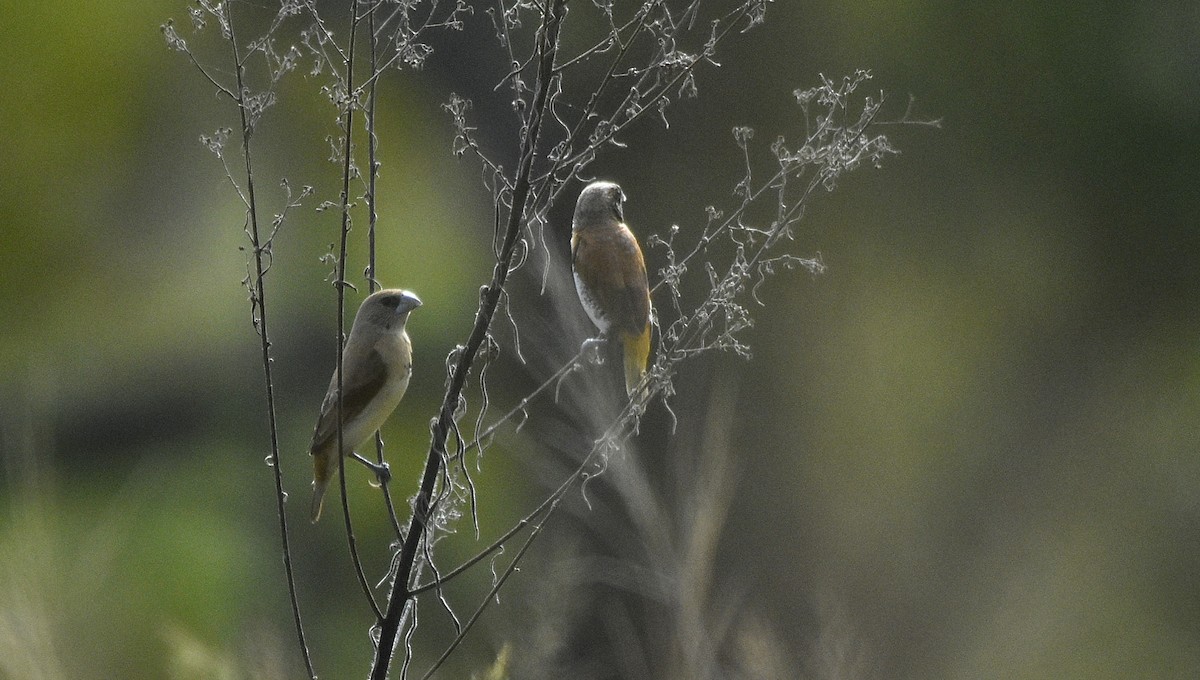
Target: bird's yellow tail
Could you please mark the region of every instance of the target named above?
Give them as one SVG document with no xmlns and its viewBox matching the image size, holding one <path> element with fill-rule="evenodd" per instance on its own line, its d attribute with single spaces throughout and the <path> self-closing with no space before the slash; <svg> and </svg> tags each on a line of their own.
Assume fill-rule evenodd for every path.
<svg viewBox="0 0 1200 680">
<path fill-rule="evenodd" d="M 313 454 L 314 472 L 313 488 L 310 513 L 311 522 L 315 523 L 319 520 L 322 510 L 324 496 L 332 474 L 332 467 L 329 463 L 330 455 Z"/>
<path fill-rule="evenodd" d="M 624 369 L 627 394 L 633 395 L 635 388 L 647 369 L 650 350 L 651 332 L 650 324 L 647 324 L 643 332 L 639 336 L 628 335 L 623 338 L 624 352 Z"/>
</svg>

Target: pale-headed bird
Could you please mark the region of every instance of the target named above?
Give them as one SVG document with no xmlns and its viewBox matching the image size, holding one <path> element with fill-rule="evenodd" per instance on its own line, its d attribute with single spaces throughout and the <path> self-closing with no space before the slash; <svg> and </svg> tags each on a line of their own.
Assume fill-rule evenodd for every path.
<svg viewBox="0 0 1200 680">
<path fill-rule="evenodd" d="M 578 198 L 574 214 L 571 243 L 572 263 L 575 283 L 583 308 L 604 337 L 620 343 L 623 349 L 625 382 L 628 394 L 632 394 L 647 369 L 651 337 L 650 320 L 651 302 L 644 259 L 639 244 L 623 218 L 624 193 L 618 184 L 598 180 L 585 187 Z"/>
<path fill-rule="evenodd" d="M 364 300 L 356 315 L 342 354 L 342 424 L 342 455 L 349 455 L 381 427 L 403 397 L 412 373 L 411 343 L 405 327 L 409 312 L 422 304 L 412 292 L 392 289 L 376 291 Z M 314 471 L 311 519 L 314 523 L 320 518 L 325 490 L 338 468 L 338 458 L 335 454 L 338 447 L 337 406 L 338 375 L 336 369 L 323 402 L 309 450 L 313 457 Z"/>
</svg>

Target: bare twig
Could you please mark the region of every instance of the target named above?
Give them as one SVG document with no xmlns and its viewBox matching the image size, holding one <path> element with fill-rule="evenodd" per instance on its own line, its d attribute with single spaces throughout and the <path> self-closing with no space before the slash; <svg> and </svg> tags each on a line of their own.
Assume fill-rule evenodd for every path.
<svg viewBox="0 0 1200 680">
<path fill-rule="evenodd" d="M 348 96 L 343 103 L 342 125 L 344 136 L 342 186 L 340 197 L 341 221 L 339 252 L 337 267 L 337 347 L 336 372 L 338 377 L 336 409 L 337 439 L 337 452 L 344 452 L 343 414 L 343 354 L 345 342 L 345 289 L 348 285 L 345 277 L 351 204 L 349 193 L 353 165 L 352 160 L 353 114 L 357 104 L 354 98 Z M 374 597 L 363 569 L 353 528 L 346 486 L 345 469 L 345 456 L 337 455 L 339 473 L 339 482 L 343 512 L 349 550 L 359 583 L 377 619 L 382 617 L 382 612 Z M 349 9 L 351 17 L 349 43 L 345 52 L 338 51 L 345 56 L 345 90 L 349 92 L 353 77 L 356 35 L 359 20 L 357 14 L 358 1 L 354 0 Z"/>
<path fill-rule="evenodd" d="M 381 288 L 377 277 L 376 258 L 376 232 L 378 213 L 377 183 L 379 167 L 378 154 L 378 138 L 375 118 L 377 98 L 376 82 L 373 77 L 368 89 L 366 116 L 368 143 L 368 182 L 366 198 L 368 210 L 368 266 L 366 272 L 369 291 L 373 293 Z M 376 0 L 368 14 L 370 60 L 372 73 L 378 73 L 378 35 L 376 31 L 376 11 L 381 4 Z M 403 541 L 403 533 L 389 489 L 390 479 L 380 478 L 380 488 L 392 526 L 398 540 Z M 375 434 L 376 464 L 382 468 L 385 464 L 382 434 L 378 430 Z"/>
<path fill-rule="evenodd" d="M 420 487 L 414 503 L 413 514 L 401 553 L 386 612 L 381 625 L 371 677 L 375 680 L 384 680 L 387 675 L 402 612 L 412 596 L 409 583 L 420 542 L 428 530 L 434 488 L 446 451 L 446 441 L 467 376 L 477 352 L 487 336 L 511 267 L 511 263 L 523 222 L 526 202 L 530 189 L 530 178 L 544 116 L 552 86 L 552 73 L 566 0 L 554 0 L 543 19 L 538 51 L 540 55 L 537 86 L 533 109 L 524 131 L 521 153 L 504 242 L 493 270 L 492 280 L 482 298 L 471 335 L 458 357 L 438 418 L 433 428 L 431 445 Z"/>
<path fill-rule="evenodd" d="M 286 510 L 286 498 L 280 466 L 278 432 L 272 370 L 271 344 L 269 340 L 265 283 L 266 268 L 265 261 L 266 246 L 260 241 L 251 146 L 252 127 L 250 123 L 245 82 L 245 72 L 231 15 L 228 19 L 229 32 L 228 36 L 235 68 L 237 87 L 237 98 L 242 134 L 243 156 L 245 161 L 247 213 L 255 270 L 255 278 L 251 290 L 252 314 L 257 313 L 255 323 L 260 340 L 260 348 L 263 367 L 271 447 L 270 460 L 275 483 L 276 499 L 285 572 L 298 642 L 308 675 L 313 680 L 317 679 L 307 644 L 300 610 L 292 564 Z"/>
</svg>

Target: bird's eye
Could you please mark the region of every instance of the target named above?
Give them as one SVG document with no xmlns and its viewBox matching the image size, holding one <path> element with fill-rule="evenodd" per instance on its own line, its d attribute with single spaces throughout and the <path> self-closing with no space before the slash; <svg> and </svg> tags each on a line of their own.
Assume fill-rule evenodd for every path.
<svg viewBox="0 0 1200 680">
<path fill-rule="evenodd" d="M 386 306 L 393 309 L 396 308 L 399 303 L 399 298 L 396 296 L 387 296 L 382 298 L 381 299 L 381 303 Z"/>
<path fill-rule="evenodd" d="M 623 205 L 624 195 L 622 190 L 618 187 L 614 187 L 611 191 L 611 206 L 613 214 L 615 215 L 617 219 L 623 221 Z"/>
</svg>

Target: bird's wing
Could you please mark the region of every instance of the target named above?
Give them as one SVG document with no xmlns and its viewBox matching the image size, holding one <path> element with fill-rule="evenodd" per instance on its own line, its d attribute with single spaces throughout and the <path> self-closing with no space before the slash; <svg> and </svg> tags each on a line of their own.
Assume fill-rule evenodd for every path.
<svg viewBox="0 0 1200 680">
<path fill-rule="evenodd" d="M 387 365 L 378 351 L 374 348 L 349 366 L 343 366 L 346 370 L 346 375 L 343 381 L 342 414 L 342 423 L 350 423 L 356 418 L 379 392 L 387 381 L 389 373 Z M 329 445 L 337 435 L 336 419 L 337 403 L 337 375 L 336 370 L 322 404 L 319 420 L 313 435 L 310 452 Z M 343 442 L 352 446 L 358 442 Z"/>
<path fill-rule="evenodd" d="M 621 304 L 631 322 L 627 329 L 631 334 L 640 336 L 649 323 L 650 303 L 648 280 L 643 254 L 634 236 L 627 226 L 622 223 L 620 231 L 620 244 L 625 253 L 626 266 L 621 268 L 622 276 Z"/>
<path fill-rule="evenodd" d="M 648 324 L 650 305 L 647 277 L 643 255 L 632 232 L 623 224 L 617 224 L 616 228 L 603 231 L 581 231 L 575 235 L 572 257 L 575 271 L 586 287 L 589 300 L 584 300 L 584 304 L 594 303 L 615 332 L 625 335 L 640 335 Z"/>
</svg>

